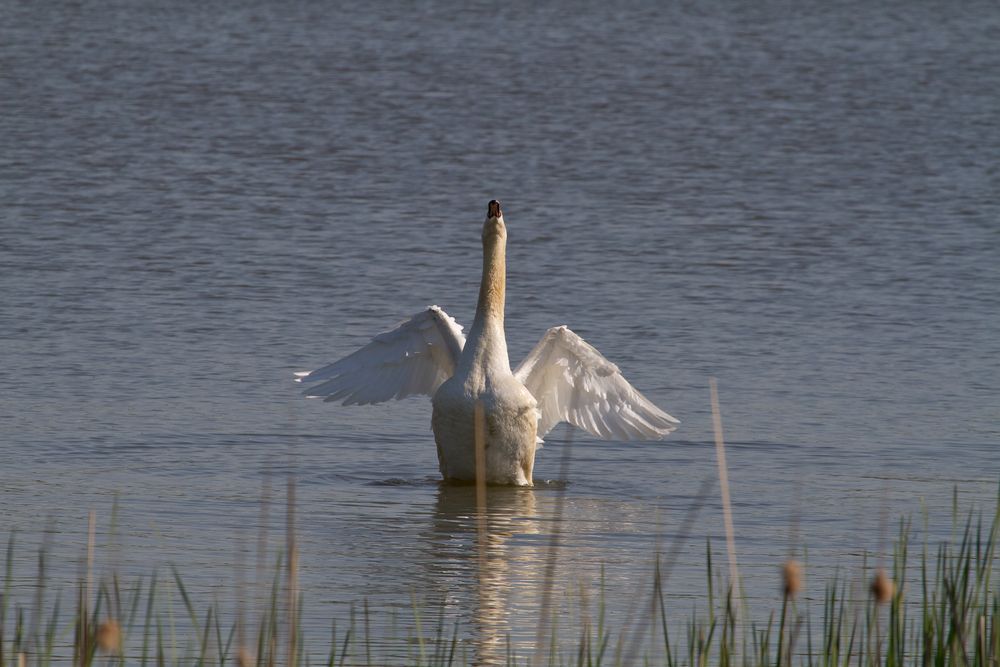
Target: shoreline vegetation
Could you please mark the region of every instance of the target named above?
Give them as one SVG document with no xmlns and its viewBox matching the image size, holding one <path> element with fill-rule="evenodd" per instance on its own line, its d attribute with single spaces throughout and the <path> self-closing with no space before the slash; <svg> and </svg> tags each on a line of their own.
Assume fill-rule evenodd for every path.
<svg viewBox="0 0 1000 667">
<path fill-rule="evenodd" d="M 286 541 L 268 575 L 270 586 L 262 602 L 239 581 L 236 609 L 225 609 L 217 601 L 203 608 L 196 605 L 177 567 L 124 583 L 115 572 L 94 580 L 95 515 L 91 513 L 86 560 L 69 605 L 58 591 L 50 601 L 46 593 L 48 535 L 39 549 L 36 579 L 27 587 L 12 576 L 18 537 L 12 533 L 7 542 L 0 614 L 0 667 L 43 665 L 225 665 L 269 667 L 279 665 L 403 665 L 438 666 L 491 664 L 543 666 L 650 665 L 705 667 L 792 667 L 958 666 L 987 667 L 1000 664 L 1000 594 L 995 585 L 993 568 L 1000 531 L 1000 496 L 991 518 L 971 509 L 962 520 L 954 508 L 955 537 L 934 546 L 925 543 L 914 559 L 910 520 L 901 520 L 890 567 L 862 565 L 868 590 L 859 587 L 857 578 L 835 578 L 825 583 L 821 597 L 803 598 L 803 565 L 792 558 L 776 568 L 774 608 L 763 616 L 750 609 L 713 562 L 711 545 L 706 545 L 706 602 L 683 623 L 675 622 L 668 587 L 674 553 L 670 549 L 656 556 L 647 585 L 622 627 L 610 628 L 605 618 L 603 581 L 596 591 L 580 591 L 578 603 L 587 620 L 578 630 L 560 629 L 558 604 L 543 594 L 535 650 L 518 652 L 507 639 L 492 638 L 488 648 L 465 637 L 460 623 L 446 623 L 443 608 L 426 608 L 414 599 L 401 637 L 374 639 L 370 632 L 371 616 L 366 602 L 353 608 L 348 623 L 332 623 L 329 638 L 306 637 L 302 629 L 302 591 L 298 590 L 294 518 L 294 482 L 289 479 Z M 13 594 L 31 592 L 27 603 Z"/>
<path fill-rule="evenodd" d="M 573 593 L 556 589 L 555 575 L 560 548 L 564 486 L 559 487 L 539 594 L 538 618 L 520 619 L 537 633 L 530 646 L 514 646 L 509 636 L 477 636 L 475 624 L 446 620 L 446 608 L 413 600 L 400 632 L 389 638 L 372 636 L 372 615 L 366 601 L 353 606 L 347 623 L 329 622 L 329 637 L 306 636 L 296 534 L 295 479 L 288 478 L 284 544 L 278 553 L 270 554 L 262 532 L 258 539 L 255 584 L 247 587 L 241 558 L 236 558 L 235 604 L 195 604 L 178 566 L 125 582 L 115 570 L 95 578 L 96 514 L 89 512 L 87 547 L 68 605 L 65 590 L 48 591 L 52 531 L 46 531 L 38 551 L 36 574 L 31 582 L 14 576 L 17 534 L 8 536 L 0 607 L 0 667 L 91 665 L 293 667 L 317 665 L 414 666 L 499 665 L 541 667 L 662 665 L 666 667 L 895 667 L 1000 667 L 1000 595 L 992 573 L 1000 531 L 1000 492 L 991 518 L 973 507 L 961 519 L 955 490 L 952 511 L 952 538 L 933 546 L 924 539 L 916 558 L 910 518 L 900 519 L 890 565 L 869 564 L 867 552 L 859 576 L 836 576 L 804 596 L 804 566 L 790 554 L 785 563 L 776 563 L 773 609 L 750 609 L 741 589 L 733 533 L 718 394 L 713 378 L 710 385 L 719 479 L 705 479 L 669 544 L 657 544 L 645 587 L 631 599 L 631 610 L 616 628 L 607 620 L 605 582 Z M 670 600 L 670 575 L 717 480 L 721 493 L 726 535 L 727 568 L 718 568 L 705 544 L 705 596 L 690 609 L 680 609 Z M 477 524 L 476 549 L 480 600 L 495 600 L 490 588 L 489 493 L 481 474 L 467 505 Z M 580 623 L 560 625 L 565 599 L 574 597 Z M 560 479 L 567 479 L 572 442 L 566 442 L 561 459 Z M 268 512 L 270 481 L 266 479 L 260 512 Z M 110 534 L 114 543 L 118 501 L 112 509 Z"/>
</svg>

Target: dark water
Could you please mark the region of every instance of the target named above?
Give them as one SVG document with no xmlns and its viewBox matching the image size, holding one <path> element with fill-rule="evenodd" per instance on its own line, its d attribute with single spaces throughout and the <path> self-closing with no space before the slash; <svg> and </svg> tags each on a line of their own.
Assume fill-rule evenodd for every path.
<svg viewBox="0 0 1000 667">
<path fill-rule="evenodd" d="M 270 541 L 282 541 L 284 476 L 295 475 L 307 630 L 317 637 L 361 599 L 383 612 L 425 598 L 478 629 L 481 647 L 510 633 L 520 645 L 533 638 L 555 502 L 566 492 L 558 590 L 594 585 L 604 565 L 611 624 L 625 618 L 657 547 L 673 543 L 703 479 L 715 477 L 707 378 L 719 377 L 739 556 L 755 606 L 768 611 L 776 598 L 776 567 L 794 543 L 807 545 L 813 595 L 834 568 L 856 573 L 863 553 L 884 545 L 883 517 L 928 513 L 931 536 L 947 533 L 954 487 L 963 506 L 992 501 L 1000 470 L 1000 14 L 994 3 L 820 3 L 553 5 L 374 4 L 362 9 L 323 3 L 3 3 L 0 24 L 0 506 L 1 530 L 21 529 L 18 575 L 28 579 L 45 517 L 55 517 L 56 576 L 75 577 L 89 509 L 98 509 L 103 542 L 113 497 L 121 497 L 118 546 L 105 551 L 105 564 L 138 573 L 176 561 L 198 600 L 230 599 L 238 551 L 252 555 L 261 527 L 259 496 L 271 479 Z M 480 275 L 479 227 L 489 198 L 503 200 L 509 229 L 508 342 L 515 365 L 549 326 L 567 323 L 617 363 L 634 384 L 684 423 L 665 443 L 605 444 L 559 429 L 537 457 L 536 476 L 566 482 L 491 494 L 488 586 L 476 588 L 475 525 L 470 491 L 439 487 L 426 399 L 348 410 L 300 398 L 290 374 L 337 358 L 431 302 L 470 326 Z M 718 491 L 713 489 L 682 551 L 680 573 L 670 584 L 683 618 L 702 594 L 704 539 L 723 545 Z M 571 445 L 569 472 L 561 478 L 561 455 Z"/>
</svg>

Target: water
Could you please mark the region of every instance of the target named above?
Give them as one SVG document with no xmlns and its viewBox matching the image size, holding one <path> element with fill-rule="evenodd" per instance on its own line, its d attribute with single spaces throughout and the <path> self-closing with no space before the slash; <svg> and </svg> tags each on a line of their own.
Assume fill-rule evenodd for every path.
<svg viewBox="0 0 1000 667">
<path fill-rule="evenodd" d="M 777 595 L 777 566 L 794 546 L 807 545 L 813 596 L 836 567 L 856 575 L 863 551 L 885 547 L 886 519 L 927 509 L 931 535 L 947 534 L 954 487 L 964 507 L 994 498 L 1000 438 L 1000 12 L 993 4 L 893 3 L 553 6 L 374 5 L 361 9 L 318 3 L 67 3 L 63 6 L 6 2 L 0 24 L 0 351 L 1 530 L 22 532 L 16 575 L 29 581 L 45 517 L 54 520 L 55 577 L 71 581 L 84 546 L 88 509 L 98 510 L 104 567 L 136 573 L 177 562 L 200 602 L 232 598 L 236 564 L 251 561 L 263 525 L 272 547 L 282 542 L 284 478 L 294 475 L 308 633 L 325 638 L 329 622 L 366 598 L 375 611 L 375 635 L 389 633 L 386 610 L 410 608 L 412 595 L 446 607 L 487 650 L 509 632 L 518 646 L 531 644 L 557 499 L 565 493 L 557 586 L 595 585 L 604 565 L 610 623 L 626 620 L 655 550 L 673 545 L 703 480 L 715 476 L 707 378 L 719 377 L 738 552 L 750 596 L 768 611 Z M 491 494 L 489 585 L 477 589 L 476 528 L 469 491 L 439 486 L 426 399 L 349 410 L 300 398 L 290 374 L 334 360 L 432 302 L 470 326 L 480 267 L 479 227 L 489 198 L 503 200 L 509 229 L 508 344 L 515 364 L 549 326 L 566 323 L 616 362 L 634 384 L 684 423 L 665 443 L 605 444 L 559 428 L 536 459 L 537 488 Z M 714 487 L 686 540 L 671 584 L 682 619 L 701 598 L 704 539 L 722 545 L 721 509 Z M 116 539 L 107 523 L 114 496 L 121 499 Z M 262 517 L 259 499 L 269 483 L 273 501 Z M 572 446 L 569 471 L 560 477 L 561 453 Z"/>
</svg>

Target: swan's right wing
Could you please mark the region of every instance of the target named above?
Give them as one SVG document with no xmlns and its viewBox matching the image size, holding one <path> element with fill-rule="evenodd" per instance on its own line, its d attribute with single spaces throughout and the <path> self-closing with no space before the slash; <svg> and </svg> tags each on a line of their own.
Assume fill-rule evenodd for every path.
<svg viewBox="0 0 1000 667">
<path fill-rule="evenodd" d="M 417 394 L 432 395 L 443 382 L 452 376 L 465 342 L 461 326 L 438 306 L 431 306 L 393 329 L 375 336 L 371 342 L 355 352 L 333 363 L 313 371 L 296 373 L 298 382 L 323 381 L 305 391 L 308 397 L 322 397 L 327 401 L 342 400 L 344 405 L 377 403 Z"/>
<path fill-rule="evenodd" d="M 632 440 L 660 439 L 675 429 L 679 421 L 650 402 L 623 377 L 618 368 L 593 347 L 565 326 L 550 328 L 513 374 L 535 397 L 540 415 L 537 432 L 541 438 L 558 423 L 565 421 L 603 439 Z"/>
</svg>

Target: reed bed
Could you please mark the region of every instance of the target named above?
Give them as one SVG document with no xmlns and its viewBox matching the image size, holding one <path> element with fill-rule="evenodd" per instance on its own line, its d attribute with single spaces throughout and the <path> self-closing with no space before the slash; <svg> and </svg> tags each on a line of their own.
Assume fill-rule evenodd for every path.
<svg viewBox="0 0 1000 667">
<path fill-rule="evenodd" d="M 992 576 L 1000 522 L 1000 501 L 990 520 L 972 511 L 956 526 L 955 537 L 932 548 L 925 544 L 913 559 L 910 522 L 901 520 L 890 566 L 865 568 L 867 587 L 858 587 L 859 576 L 828 581 L 822 596 L 803 600 L 803 566 L 793 559 L 776 566 L 774 610 L 746 610 L 725 571 L 717 572 L 708 548 L 706 554 L 705 611 L 680 623 L 668 596 L 669 575 L 676 553 L 669 549 L 655 558 L 644 599 L 622 627 L 609 628 L 603 612 L 607 591 L 580 591 L 580 607 L 589 609 L 581 630 L 561 629 L 553 609 L 543 625 L 552 630 L 529 653 L 507 646 L 500 659 L 480 656 L 464 628 L 445 622 L 444 610 L 412 605 L 409 632 L 395 640 L 371 637 L 367 604 L 324 638 L 307 637 L 302 627 L 302 591 L 298 590 L 294 525 L 294 487 L 290 483 L 286 543 L 274 559 L 262 605 L 243 590 L 232 610 L 215 603 L 197 607 L 178 569 L 151 573 L 126 585 L 116 573 L 94 579 L 94 522 L 89 525 L 86 564 L 67 606 L 60 591 L 49 600 L 47 588 L 48 538 L 39 547 L 36 578 L 29 587 L 15 582 L 12 572 L 18 542 L 14 534 L 7 541 L 0 616 L 0 667 L 36 665 L 256 665 L 474 665 L 489 662 L 507 665 L 638 665 L 746 667 L 757 666 L 864 667 L 904 665 L 985 667 L 1000 665 L 1000 596 Z M 697 498 L 688 514 L 697 514 Z"/>
<path fill-rule="evenodd" d="M 973 509 L 960 521 L 955 493 L 952 537 L 932 549 L 924 542 L 916 563 L 911 560 L 912 535 L 909 519 L 901 519 L 889 567 L 862 565 L 860 576 L 832 578 L 819 598 L 804 597 L 804 566 L 792 557 L 776 565 L 774 610 L 749 609 L 741 591 L 717 386 L 713 377 L 710 391 L 728 567 L 717 572 L 710 543 L 706 545 L 704 611 L 679 622 L 668 592 L 671 574 L 716 480 L 704 480 L 667 549 L 658 536 L 646 590 L 632 598 L 632 609 L 619 628 L 608 626 L 604 577 L 593 592 L 581 586 L 576 604 L 581 622 L 569 628 L 559 625 L 564 610 L 554 603 L 565 485 L 558 491 L 537 617 L 526 621 L 537 630 L 532 647 L 516 649 L 509 640 L 498 654 L 493 637 L 487 652 L 472 629 L 446 622 L 445 608 L 427 607 L 414 599 L 403 636 L 373 638 L 367 601 L 344 622 L 331 621 L 329 637 L 307 640 L 299 575 L 294 478 L 287 485 L 284 549 L 269 557 L 266 530 L 271 491 L 269 476 L 264 483 L 254 591 L 247 590 L 239 555 L 233 609 L 224 609 L 217 601 L 197 607 L 176 566 L 165 575 L 155 571 L 126 585 L 115 571 L 94 581 L 96 514 L 89 515 L 85 556 L 67 613 L 60 590 L 49 600 L 47 588 L 51 531 L 47 530 L 37 557 L 37 574 L 29 587 L 18 583 L 13 575 L 17 535 L 8 537 L 0 608 L 0 667 L 170 665 L 258 667 L 359 666 L 451 667 L 457 665 L 549 666 L 780 667 L 1000 667 L 1000 596 L 992 573 L 1000 531 L 1000 491 L 991 518 Z M 489 585 L 488 493 L 483 472 L 485 423 L 481 406 L 476 407 L 477 473 L 475 503 L 480 590 Z M 568 478 L 572 439 L 565 443 L 560 467 L 561 479 Z M 31 588 L 30 603 L 15 598 Z M 262 596 L 259 584 L 263 579 L 271 582 Z M 112 510 L 112 535 L 118 503 Z"/>
</svg>

